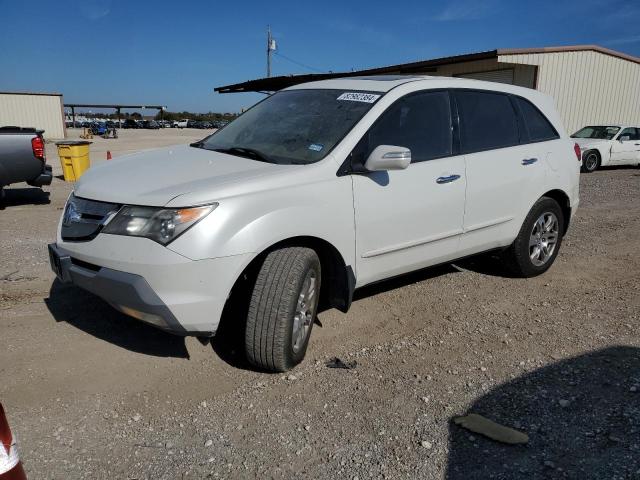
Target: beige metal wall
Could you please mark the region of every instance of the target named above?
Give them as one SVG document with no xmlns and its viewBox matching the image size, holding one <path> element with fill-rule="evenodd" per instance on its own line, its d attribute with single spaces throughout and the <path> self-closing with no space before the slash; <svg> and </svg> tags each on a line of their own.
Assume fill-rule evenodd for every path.
<svg viewBox="0 0 640 480">
<path fill-rule="evenodd" d="M 59 139 L 65 137 L 62 96 L 58 95 L 30 94 L 0 93 L 0 126 L 9 126 L 32 127 L 45 130 L 44 138 Z"/>
<path fill-rule="evenodd" d="M 631 61 L 594 51 L 563 52 L 499 55 L 499 62 L 533 65 L 538 65 L 538 76 L 537 89 L 554 97 L 559 112 L 569 133 L 573 133 L 583 126 L 590 124 L 614 124 L 623 123 L 640 126 L 640 64 Z"/>
</svg>

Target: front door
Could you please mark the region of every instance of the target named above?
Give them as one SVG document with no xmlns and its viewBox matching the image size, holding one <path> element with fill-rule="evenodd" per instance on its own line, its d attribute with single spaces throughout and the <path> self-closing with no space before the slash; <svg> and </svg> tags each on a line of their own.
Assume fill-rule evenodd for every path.
<svg viewBox="0 0 640 480">
<path fill-rule="evenodd" d="M 412 154 L 412 162 L 406 170 L 374 172 L 352 175 L 353 183 L 356 233 L 357 286 L 456 258 L 463 220 L 466 182 L 464 157 L 453 155 L 452 126 L 449 94 L 445 91 L 422 91 L 405 96 L 394 103 L 376 122 L 354 150 L 353 162 L 363 163 L 374 148 L 380 145 L 391 145 L 409 148 Z"/>
<path fill-rule="evenodd" d="M 611 154 L 611 164 L 620 165 L 640 163 L 640 128 L 629 127 L 622 130 L 620 133 L 612 143 Z"/>
</svg>

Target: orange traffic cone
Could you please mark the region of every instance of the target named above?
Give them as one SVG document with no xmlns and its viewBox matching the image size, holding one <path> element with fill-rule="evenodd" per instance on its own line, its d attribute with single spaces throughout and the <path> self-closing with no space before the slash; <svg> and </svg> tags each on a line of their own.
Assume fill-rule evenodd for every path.
<svg viewBox="0 0 640 480">
<path fill-rule="evenodd" d="M 109 151 L 107 151 L 106 156 L 106 160 L 111 160 L 112 158 L 111 152 Z"/>
<path fill-rule="evenodd" d="M 17 443 L 11 432 L 2 404 L 0 402 L 0 480 L 27 480 L 27 478 L 19 458 Z"/>
</svg>

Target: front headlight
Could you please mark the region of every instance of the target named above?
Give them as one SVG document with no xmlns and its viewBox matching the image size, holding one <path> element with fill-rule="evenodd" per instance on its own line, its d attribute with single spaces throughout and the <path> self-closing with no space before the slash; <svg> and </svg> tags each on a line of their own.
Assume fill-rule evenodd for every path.
<svg viewBox="0 0 640 480">
<path fill-rule="evenodd" d="M 136 206 L 124 206 L 104 228 L 103 233 L 119 235 L 146 237 L 163 245 L 167 245 L 214 210 L 219 205 L 215 203 L 207 206 L 188 208 L 163 208 Z"/>
</svg>

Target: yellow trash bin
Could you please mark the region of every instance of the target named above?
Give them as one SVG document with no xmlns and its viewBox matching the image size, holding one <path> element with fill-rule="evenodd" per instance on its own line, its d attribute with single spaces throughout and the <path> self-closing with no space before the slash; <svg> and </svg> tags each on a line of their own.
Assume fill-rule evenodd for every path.
<svg viewBox="0 0 640 480">
<path fill-rule="evenodd" d="M 65 181 L 75 182 L 90 167 L 89 146 L 92 142 L 84 141 L 63 141 L 56 143 Z"/>
</svg>

